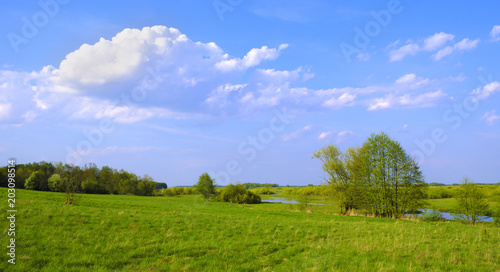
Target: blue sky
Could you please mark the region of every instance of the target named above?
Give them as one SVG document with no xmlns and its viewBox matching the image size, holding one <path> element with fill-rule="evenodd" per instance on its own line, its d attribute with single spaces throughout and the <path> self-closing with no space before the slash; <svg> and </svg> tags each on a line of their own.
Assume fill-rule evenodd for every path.
<svg viewBox="0 0 500 272">
<path fill-rule="evenodd" d="M 310 158 L 313 152 L 328 144 L 335 144 L 343 148 L 361 145 L 371 133 L 385 131 L 418 160 L 427 182 L 457 183 L 465 174 L 477 182 L 500 182 L 500 109 L 500 34 L 499 3 L 493 1 L 473 5 L 466 1 L 455 1 L 452 8 L 446 3 L 415 1 L 267 1 L 227 0 L 205 1 L 94 1 L 43 0 L 30 2 L 1 1 L 0 34 L 0 153 L 5 161 L 13 156 L 20 163 L 39 161 L 60 161 L 81 165 L 91 162 L 150 176 L 171 186 L 194 184 L 201 173 L 208 172 L 222 185 L 238 182 L 268 182 L 293 185 L 321 184 L 321 163 Z"/>
</svg>

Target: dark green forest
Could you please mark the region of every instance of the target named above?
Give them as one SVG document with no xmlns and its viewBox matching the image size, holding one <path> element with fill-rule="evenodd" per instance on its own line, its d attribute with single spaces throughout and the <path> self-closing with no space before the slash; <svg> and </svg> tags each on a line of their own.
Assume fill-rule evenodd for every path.
<svg viewBox="0 0 500 272">
<path fill-rule="evenodd" d="M 24 164 L 18 164 L 16 167 L 16 188 L 42 191 L 65 192 L 69 187 L 79 193 L 102 194 L 126 194 L 148 196 L 152 195 L 156 189 L 168 188 L 166 183 L 155 182 L 153 178 L 147 175 L 141 176 L 122 170 L 114 169 L 108 166 L 104 166 L 100 169 L 93 163 L 87 164 L 83 167 L 66 164 L 59 162 L 52 163 L 44 161 Z M 0 167 L 0 187 L 7 187 L 8 183 L 7 171 L 6 167 Z"/>
</svg>

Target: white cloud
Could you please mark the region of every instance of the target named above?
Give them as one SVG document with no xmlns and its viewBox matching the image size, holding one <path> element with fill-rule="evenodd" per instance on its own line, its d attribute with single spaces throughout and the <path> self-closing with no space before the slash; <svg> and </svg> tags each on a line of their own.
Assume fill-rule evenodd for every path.
<svg viewBox="0 0 500 272">
<path fill-rule="evenodd" d="M 345 106 L 349 106 L 352 105 L 356 98 L 356 96 L 357 95 L 346 92 L 344 93 L 338 97 L 333 97 L 324 102 L 322 105 L 329 108 L 337 108 Z"/>
<path fill-rule="evenodd" d="M 62 110 L 73 113 L 68 118 L 75 119 L 110 119 L 117 123 L 133 123 L 155 117 L 158 118 L 181 119 L 189 118 L 185 114 L 177 113 L 167 109 L 154 107 L 142 108 L 137 105 L 118 105 L 114 104 L 110 101 L 104 100 L 100 100 L 87 97 L 80 97 L 77 99 L 72 101 Z"/>
<path fill-rule="evenodd" d="M 420 47 L 416 44 L 409 44 L 403 46 L 398 49 L 391 50 L 389 53 L 390 59 L 391 62 L 400 61 L 406 56 L 409 55 L 415 55 L 420 51 Z"/>
<path fill-rule="evenodd" d="M 284 141 L 295 140 L 301 138 L 301 137 L 312 129 L 312 125 L 308 125 L 294 132 L 283 136 L 282 139 Z"/>
<path fill-rule="evenodd" d="M 429 51 L 433 51 L 440 48 L 450 41 L 452 41 L 453 40 L 455 36 L 451 34 L 443 33 L 445 32 L 435 33 L 434 35 L 429 37 L 424 40 L 424 45 L 423 49 Z"/>
<path fill-rule="evenodd" d="M 248 85 L 249 84 L 238 84 L 234 85 L 227 83 L 226 84 L 219 86 L 209 94 L 209 95 L 205 101 L 205 103 L 209 104 L 212 107 L 218 107 L 222 108 L 227 106 L 232 102 L 228 99 L 232 92 L 237 92 L 239 91 Z"/>
<path fill-rule="evenodd" d="M 12 107 L 12 104 L 10 103 L 0 103 L 0 119 L 3 119 L 8 117 Z"/>
<path fill-rule="evenodd" d="M 419 77 L 415 74 L 407 74 L 402 76 L 395 81 L 395 86 L 399 92 L 401 90 L 405 91 L 420 88 L 424 86 L 429 84 L 431 81 L 430 79 Z"/>
<path fill-rule="evenodd" d="M 344 131 L 338 132 L 338 133 L 334 131 L 330 131 L 322 132 L 318 137 L 319 140 L 331 139 L 335 139 L 337 143 L 343 142 L 344 141 L 357 135 L 355 133 L 351 131 L 346 130 Z"/>
<path fill-rule="evenodd" d="M 455 39 L 455 35 L 441 32 L 435 34 L 424 39 L 420 46 L 418 43 L 412 42 L 402 46 L 400 48 L 389 50 L 389 57 L 391 62 L 400 61 L 405 57 L 409 55 L 415 55 L 422 51 L 434 51 L 438 50 L 439 51 L 432 56 L 434 60 L 439 60 L 455 52 L 459 52 L 469 50 L 477 47 L 480 39 L 472 40 L 466 38 L 457 43 L 453 45 L 448 46 L 444 47 L 444 46 Z M 387 48 L 393 48 L 395 45 L 395 43 L 391 43 Z"/>
<path fill-rule="evenodd" d="M 238 71 L 244 70 L 250 67 L 255 66 L 259 64 L 265 60 L 273 60 L 277 58 L 280 54 L 281 50 L 288 48 L 288 44 L 281 44 L 278 49 L 274 48 L 268 48 L 266 45 L 259 49 L 255 48 L 251 50 L 242 58 L 235 58 L 221 61 L 215 64 L 215 67 L 220 70 L 225 72 L 237 70 Z"/>
<path fill-rule="evenodd" d="M 78 157 L 79 158 L 86 157 L 86 159 L 104 156 L 115 153 L 132 154 L 136 155 L 147 151 L 156 150 L 163 150 L 159 147 L 149 146 L 109 146 L 104 148 L 97 148 L 93 147 L 88 149 L 77 150 L 67 156 L 72 159 L 76 161 Z"/>
<path fill-rule="evenodd" d="M 496 41 L 500 41 L 500 25 L 495 25 L 494 27 L 493 25 L 492 31 L 491 29 L 490 35 L 492 39 L 492 40 Z"/>
<path fill-rule="evenodd" d="M 397 84 L 404 84 L 413 83 L 416 79 L 417 78 L 416 74 L 407 74 L 399 78 L 394 82 Z"/>
<path fill-rule="evenodd" d="M 481 120 L 485 120 L 489 125 L 493 125 L 493 123 L 500 120 L 500 115 L 496 115 L 496 110 L 491 110 L 493 111 L 488 112 L 487 111 L 481 119 Z"/>
<path fill-rule="evenodd" d="M 500 82 L 496 81 L 495 81 L 488 84 L 481 88 L 478 88 L 472 91 L 472 93 L 475 97 L 474 96 L 475 101 L 479 100 L 483 100 L 488 98 L 490 96 L 497 92 L 500 92 Z"/>
<path fill-rule="evenodd" d="M 466 38 L 452 46 L 448 46 L 438 51 L 433 57 L 436 60 L 440 60 L 444 57 L 449 55 L 455 52 L 458 52 L 472 49 L 477 47 L 478 43 L 479 43 L 479 39 L 478 39 L 471 41 L 470 39 Z"/>
<path fill-rule="evenodd" d="M 179 44 L 188 43 L 188 38 L 176 29 L 162 26 L 155 26 L 153 27 L 146 27 L 141 30 L 137 29 L 125 29 L 110 40 L 102 38 L 98 42 L 93 45 L 85 44 L 73 52 L 67 55 L 65 59 L 60 64 L 59 69 L 56 73 L 61 79 L 80 83 L 81 84 L 101 84 L 131 76 L 143 64 L 149 61 L 152 56 L 171 54 L 175 51 L 176 47 L 183 47 Z"/>
<path fill-rule="evenodd" d="M 318 139 L 323 140 L 321 139 L 325 139 L 332 135 L 335 132 L 329 131 L 327 132 L 323 132 L 319 135 Z"/>
<path fill-rule="evenodd" d="M 341 142 L 346 140 L 347 139 L 356 135 L 354 132 L 350 131 L 342 131 L 337 134 L 337 142 Z"/>
<path fill-rule="evenodd" d="M 440 90 L 433 92 L 429 92 L 417 95 L 413 95 L 408 94 L 397 96 L 391 94 L 381 98 L 376 98 L 371 101 L 368 108 L 369 111 L 375 110 L 379 110 L 393 108 L 411 108 L 430 107 L 435 105 L 441 100 L 447 96 L 445 93 Z"/>
<path fill-rule="evenodd" d="M 71 119 L 90 120 L 108 118 L 119 123 L 133 123 L 155 118 L 177 119 L 182 118 L 204 118 L 208 115 L 251 114 L 255 111 L 283 105 L 298 110 L 332 110 L 358 105 L 364 105 L 373 109 L 396 107 L 418 107 L 413 103 L 405 103 L 405 94 L 423 101 L 423 88 L 433 81 L 409 73 L 386 85 L 377 85 L 362 87 L 346 87 L 323 89 L 312 89 L 299 85 L 315 76 L 308 68 L 299 67 L 293 70 L 261 69 L 257 67 L 250 69 L 263 61 L 276 59 L 287 45 L 282 45 L 277 48 L 262 47 L 252 49 L 242 58 L 230 56 L 214 43 L 194 42 L 176 29 L 163 26 L 154 26 L 141 29 L 125 29 L 110 40 L 102 39 L 92 45 L 83 45 L 78 49 L 68 54 L 58 67 L 46 66 L 40 71 L 29 73 L 6 71 L 0 71 L 0 90 L 6 94 L 0 97 L 0 118 L 9 118 L 17 123 L 30 122 L 43 116 Z M 399 94 L 390 100 L 387 94 Z"/>
</svg>

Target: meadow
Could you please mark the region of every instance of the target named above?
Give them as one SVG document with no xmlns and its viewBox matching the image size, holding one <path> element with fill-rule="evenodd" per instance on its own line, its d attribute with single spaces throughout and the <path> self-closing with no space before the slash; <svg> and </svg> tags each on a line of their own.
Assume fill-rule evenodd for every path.
<svg viewBox="0 0 500 272">
<path fill-rule="evenodd" d="M 246 205 L 206 201 L 196 194 L 170 197 L 154 197 L 119 195 L 82 195 L 77 205 L 64 205 L 65 193 L 16 190 L 16 265 L 7 264 L 7 255 L 3 254 L 0 271 L 228 271 L 500 271 L 500 228 L 491 223 L 480 223 L 474 226 L 453 222 L 424 222 L 396 219 L 336 215 L 337 207 L 323 198 L 314 196 L 311 202 L 324 201 L 325 205 L 310 205 L 306 213 L 298 210 L 296 205 L 277 203 Z M 7 221 L 4 215 L 1 242 L 5 251 L 8 244 Z M 6 215 L 7 206 L 5 202 L 1 208 L 2 214 Z M 7 195 L 7 188 L 0 188 L 0 194 Z M 262 196 L 264 200 L 272 196 Z"/>
</svg>

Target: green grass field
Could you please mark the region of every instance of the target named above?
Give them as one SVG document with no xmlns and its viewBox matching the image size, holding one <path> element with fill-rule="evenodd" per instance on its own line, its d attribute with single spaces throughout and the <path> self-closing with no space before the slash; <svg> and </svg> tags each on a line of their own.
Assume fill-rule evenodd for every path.
<svg viewBox="0 0 500 272">
<path fill-rule="evenodd" d="M 451 222 L 431 223 L 402 220 L 334 215 L 335 205 L 312 206 L 312 213 L 298 211 L 289 204 L 273 204 L 241 205 L 204 201 L 197 196 L 167 197 L 149 197 L 106 195 L 85 195 L 76 206 L 64 205 L 65 194 L 58 193 L 16 190 L 16 265 L 7 264 L 7 202 L 1 206 L 3 216 L 1 244 L 4 251 L 0 271 L 226 271 L 500 271 L 500 228 L 486 222 L 475 226 Z M 7 196 L 7 190 L 1 187 L 0 194 Z"/>
</svg>

